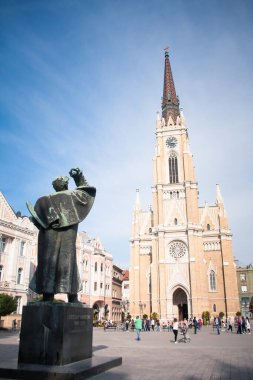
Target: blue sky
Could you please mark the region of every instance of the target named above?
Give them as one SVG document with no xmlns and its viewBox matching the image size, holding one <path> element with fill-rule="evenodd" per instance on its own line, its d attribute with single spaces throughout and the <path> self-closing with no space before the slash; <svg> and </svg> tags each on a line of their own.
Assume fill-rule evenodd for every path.
<svg viewBox="0 0 253 380">
<path fill-rule="evenodd" d="M 97 187 L 97 198 L 90 214 L 80 227 L 92 236 L 99 236 L 105 248 L 113 254 L 114 262 L 126 267 L 129 262 L 129 240 L 136 187 L 140 189 L 142 208 L 147 209 L 152 200 L 152 158 L 154 153 L 156 113 L 161 107 L 165 47 L 169 46 L 171 62 L 176 89 L 186 118 L 199 188 L 201 206 L 206 200 L 211 206 L 215 201 L 215 185 L 219 182 L 233 233 L 234 255 L 244 264 L 252 262 L 251 231 L 253 180 L 252 170 L 253 154 L 252 144 L 253 54 L 252 0 L 231 1 L 181 0 L 128 0 L 0 0 L 0 75 L 1 79 L 0 108 L 1 131 L 0 136 L 0 150 L 1 190 L 14 210 L 27 214 L 25 201 L 35 202 L 39 196 L 52 192 L 51 182 L 57 175 L 66 175 L 71 167 L 78 166 L 82 168 L 90 184 Z"/>
</svg>

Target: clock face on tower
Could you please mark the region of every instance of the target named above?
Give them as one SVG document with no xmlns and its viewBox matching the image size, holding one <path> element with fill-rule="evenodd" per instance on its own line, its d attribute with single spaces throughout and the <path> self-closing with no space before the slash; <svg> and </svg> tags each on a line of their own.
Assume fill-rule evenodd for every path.
<svg viewBox="0 0 253 380">
<path fill-rule="evenodd" d="M 175 148 L 177 144 L 177 139 L 174 137 L 170 136 L 166 141 L 166 145 L 170 148 Z"/>
</svg>

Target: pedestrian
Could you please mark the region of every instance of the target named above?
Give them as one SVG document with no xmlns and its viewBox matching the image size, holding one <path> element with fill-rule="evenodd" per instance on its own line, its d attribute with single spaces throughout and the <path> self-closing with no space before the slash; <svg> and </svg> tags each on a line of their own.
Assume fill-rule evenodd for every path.
<svg viewBox="0 0 253 380">
<path fill-rule="evenodd" d="M 249 320 L 249 317 L 246 317 L 246 325 L 247 333 L 250 334 L 251 334 L 251 328 Z"/>
<path fill-rule="evenodd" d="M 160 332 L 160 322 L 158 319 L 156 322 L 156 331 L 159 332 Z"/>
<path fill-rule="evenodd" d="M 247 333 L 246 326 L 246 322 L 244 316 L 242 316 L 241 322 L 241 326 L 242 334 L 246 334 Z"/>
<path fill-rule="evenodd" d="M 151 327 L 153 332 L 154 332 L 155 322 L 155 321 L 152 317 L 151 323 Z"/>
<path fill-rule="evenodd" d="M 173 327 L 174 339 L 175 339 L 174 343 L 176 344 L 178 343 L 177 339 L 178 333 L 178 323 L 177 318 L 174 318 Z"/>
<path fill-rule="evenodd" d="M 12 323 L 12 327 L 13 331 L 16 331 L 17 327 L 17 322 L 15 318 Z"/>
<path fill-rule="evenodd" d="M 126 319 L 125 326 L 126 331 L 129 332 L 129 321 L 130 320 Z"/>
<path fill-rule="evenodd" d="M 217 330 L 217 334 L 220 335 L 220 326 L 221 322 L 219 317 L 217 316 L 215 320 L 215 325 Z"/>
<path fill-rule="evenodd" d="M 237 322 L 237 334 L 242 334 L 242 328 L 241 324 L 242 322 L 240 317 L 238 317 Z"/>
<path fill-rule="evenodd" d="M 142 329 L 142 320 L 138 317 L 140 316 L 137 316 L 135 322 L 135 327 L 137 336 L 136 340 L 139 341 L 141 340 L 140 335 L 140 333 Z"/>
<path fill-rule="evenodd" d="M 198 324 L 197 319 L 196 321 L 196 317 L 194 317 L 193 322 L 194 330 L 194 334 L 197 334 Z"/>
<path fill-rule="evenodd" d="M 227 331 L 231 331 L 232 334 L 233 327 L 232 329 L 232 324 L 231 319 L 229 316 L 227 323 L 228 327 Z"/>
</svg>

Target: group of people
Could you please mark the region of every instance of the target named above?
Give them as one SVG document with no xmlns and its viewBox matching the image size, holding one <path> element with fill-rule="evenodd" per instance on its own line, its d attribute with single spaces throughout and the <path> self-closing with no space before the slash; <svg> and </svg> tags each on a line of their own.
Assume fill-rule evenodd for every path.
<svg viewBox="0 0 253 380">
<path fill-rule="evenodd" d="M 160 326 L 160 321 L 158 320 L 155 321 L 154 319 L 148 320 L 142 320 L 138 315 L 134 321 L 132 318 L 131 322 L 128 319 L 126 322 L 126 331 L 129 331 L 129 324 L 131 323 L 131 327 L 135 329 L 137 335 L 136 340 L 140 342 L 141 338 L 140 335 L 141 331 L 161 331 Z M 168 321 L 167 326 L 165 322 L 162 323 L 162 328 L 163 330 L 167 329 L 169 331 L 173 331 L 174 335 L 175 343 L 178 343 L 177 338 L 179 329 L 181 330 L 184 336 L 185 336 L 186 333 L 188 329 L 188 322 L 185 318 L 184 321 L 182 321 L 178 322 L 177 318 L 174 318 L 173 322 Z"/>
<path fill-rule="evenodd" d="M 237 334 L 251 334 L 251 329 L 249 317 L 245 317 L 244 316 L 240 317 L 237 317 L 234 321 L 234 327 L 237 328 Z M 226 322 L 219 317 L 218 316 L 214 318 L 214 327 L 216 327 L 217 333 L 219 336 L 222 328 L 225 331 L 229 331 L 233 332 L 233 323 L 230 317 L 228 318 Z"/>
<path fill-rule="evenodd" d="M 174 335 L 174 343 L 178 343 L 178 332 L 181 331 L 185 338 L 186 337 L 186 333 L 189 327 L 194 327 L 194 334 L 197 334 L 197 331 L 201 329 L 203 323 L 201 319 L 197 320 L 195 316 L 192 320 L 191 317 L 189 320 L 185 319 L 182 321 L 178 321 L 177 318 L 174 318 L 173 322 L 168 321 L 161 324 L 159 320 L 149 319 L 141 319 L 138 315 L 135 320 L 132 319 L 131 321 L 127 320 L 126 323 L 126 331 L 129 331 L 130 325 L 132 329 L 135 329 L 137 334 L 137 341 L 141 340 L 140 335 L 141 331 L 158 331 L 158 332 L 162 330 L 173 331 Z M 251 334 L 250 321 L 248 317 L 242 317 L 237 317 L 234 322 L 234 326 L 237 327 L 237 334 Z M 226 322 L 218 316 L 214 317 L 213 325 L 216 329 L 219 336 L 222 328 L 225 331 L 229 331 L 233 332 L 233 326 L 232 319 L 228 318 Z"/>
</svg>

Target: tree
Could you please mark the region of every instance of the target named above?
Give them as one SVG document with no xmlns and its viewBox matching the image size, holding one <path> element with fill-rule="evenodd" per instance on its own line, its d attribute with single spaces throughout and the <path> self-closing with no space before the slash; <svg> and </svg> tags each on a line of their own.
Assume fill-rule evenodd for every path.
<svg viewBox="0 0 253 380">
<path fill-rule="evenodd" d="M 17 300 L 13 297 L 3 293 L 1 293 L 0 296 L 0 326 L 1 324 L 1 317 L 4 316 L 8 315 L 17 310 Z"/>
<path fill-rule="evenodd" d="M 241 312 L 239 311 L 237 311 L 236 314 L 237 317 L 240 317 L 241 316 Z"/>
<path fill-rule="evenodd" d="M 222 319 L 223 319 L 224 315 L 224 312 L 220 312 L 219 314 L 219 318 Z"/>
<path fill-rule="evenodd" d="M 154 312 L 150 315 L 151 319 L 157 320 L 158 318 L 158 313 Z"/>
</svg>

